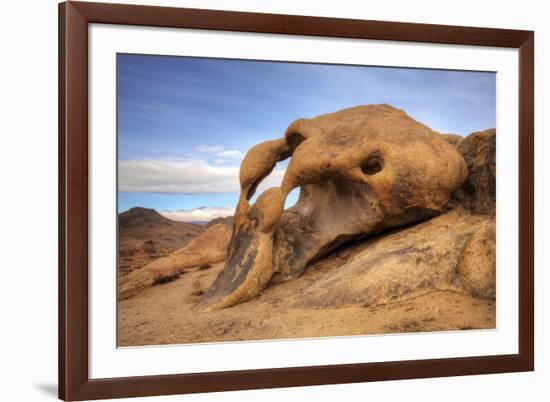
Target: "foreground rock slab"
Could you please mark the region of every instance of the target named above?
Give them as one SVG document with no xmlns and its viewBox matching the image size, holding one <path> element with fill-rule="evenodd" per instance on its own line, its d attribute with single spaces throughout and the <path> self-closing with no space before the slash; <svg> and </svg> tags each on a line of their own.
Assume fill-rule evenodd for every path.
<svg viewBox="0 0 550 402">
<path fill-rule="evenodd" d="M 380 236 L 363 244 L 349 261 L 302 292 L 293 299 L 297 306 L 308 307 L 375 306 L 438 290 L 464 291 L 482 297 L 495 297 L 495 272 L 494 219 L 489 216 L 471 214 L 461 208 L 425 222 L 385 235 Z"/>
</svg>

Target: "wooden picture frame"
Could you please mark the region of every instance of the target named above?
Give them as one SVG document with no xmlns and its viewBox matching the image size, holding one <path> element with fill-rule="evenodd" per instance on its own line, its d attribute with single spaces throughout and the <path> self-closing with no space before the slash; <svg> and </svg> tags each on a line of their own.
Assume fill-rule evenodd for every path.
<svg viewBox="0 0 550 402">
<path fill-rule="evenodd" d="M 534 249 L 534 32 L 528 31 L 312 17 L 161 7 L 76 2 L 66 2 L 59 5 L 59 398 L 66 400 L 78 400 L 128 397 L 329 384 L 526 371 L 534 370 Z M 519 48 L 519 255 L 519 354 L 506 355 L 284 368 L 118 378 L 90 379 L 88 371 L 88 37 L 88 26 L 93 23 L 199 29 L 382 40 Z"/>
</svg>

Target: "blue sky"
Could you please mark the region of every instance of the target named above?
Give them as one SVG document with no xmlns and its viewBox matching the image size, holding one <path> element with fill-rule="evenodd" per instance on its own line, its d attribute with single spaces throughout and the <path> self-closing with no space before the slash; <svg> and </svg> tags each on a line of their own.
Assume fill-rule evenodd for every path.
<svg viewBox="0 0 550 402">
<path fill-rule="evenodd" d="M 362 104 L 387 103 L 404 110 L 412 117 L 437 131 L 462 135 L 496 126 L 496 77 L 495 73 L 291 63 L 119 54 L 117 58 L 118 84 L 119 212 L 135 206 L 142 206 L 165 211 L 209 207 L 234 208 L 238 195 L 238 167 L 246 151 L 258 142 L 281 137 L 289 123 L 298 118 L 306 118 Z M 264 187 L 277 184 L 284 171 L 284 164 L 273 172 Z M 296 200 L 295 193 L 288 202 Z"/>
</svg>

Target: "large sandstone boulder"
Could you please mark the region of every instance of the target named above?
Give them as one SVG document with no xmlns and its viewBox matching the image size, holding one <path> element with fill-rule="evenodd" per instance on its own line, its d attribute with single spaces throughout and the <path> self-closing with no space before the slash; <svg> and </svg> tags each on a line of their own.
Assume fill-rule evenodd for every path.
<svg viewBox="0 0 550 402">
<path fill-rule="evenodd" d="M 424 220 L 444 212 L 452 195 L 463 183 L 468 172 L 464 159 L 454 146 L 428 127 L 414 120 L 403 111 L 387 105 L 371 105 L 347 109 L 309 119 L 300 119 L 290 125 L 283 139 L 264 142 L 250 149 L 242 163 L 240 173 L 241 193 L 234 220 L 234 228 L 225 267 L 213 284 L 204 294 L 202 302 L 207 308 L 227 307 L 254 297 L 268 284 L 299 277 L 309 263 L 327 254 L 346 241 L 392 228 Z M 281 186 L 269 189 L 259 196 L 255 204 L 248 204 L 258 185 L 272 170 L 277 162 L 292 156 Z M 300 187 L 300 198 L 295 206 L 283 212 L 283 208 L 288 192 Z"/>
<path fill-rule="evenodd" d="M 226 255 L 227 246 L 231 237 L 231 229 L 228 225 L 222 224 L 216 224 L 211 226 L 194 239 L 188 245 L 169 255 L 155 260 L 139 269 L 135 270 L 124 277 L 119 277 L 119 297 L 123 299 L 131 296 L 138 291 L 156 284 L 166 283 L 176 279 L 188 269 L 199 268 L 204 268 L 210 265 L 224 260 Z"/>
<path fill-rule="evenodd" d="M 422 294 L 436 290 L 449 290 L 463 291 L 485 297 L 494 297 L 495 277 L 494 219 L 484 215 L 474 215 L 460 208 L 446 214 L 433 218 L 428 221 L 387 234 L 380 235 L 367 242 L 341 267 L 305 290 L 295 298 L 296 305 L 303 307 L 313 307 L 374 306 Z"/>
<path fill-rule="evenodd" d="M 496 199 L 496 133 L 495 129 L 489 129 L 487 130 L 473 133 L 466 137 L 458 144 L 457 148 L 464 158 L 468 167 L 468 176 L 461 188 L 458 190 L 454 197 L 458 202 L 466 208 L 476 213 L 485 214 L 495 214 Z"/>
</svg>

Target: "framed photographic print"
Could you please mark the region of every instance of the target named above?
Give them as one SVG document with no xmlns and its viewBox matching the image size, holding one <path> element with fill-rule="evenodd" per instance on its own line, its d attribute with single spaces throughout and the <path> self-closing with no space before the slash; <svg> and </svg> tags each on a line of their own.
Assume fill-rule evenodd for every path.
<svg viewBox="0 0 550 402">
<path fill-rule="evenodd" d="M 534 369 L 533 308 L 533 188 L 534 32 L 526 31 L 96 3 L 64 2 L 59 7 L 59 395 L 64 401 L 523 371 Z"/>
</svg>

